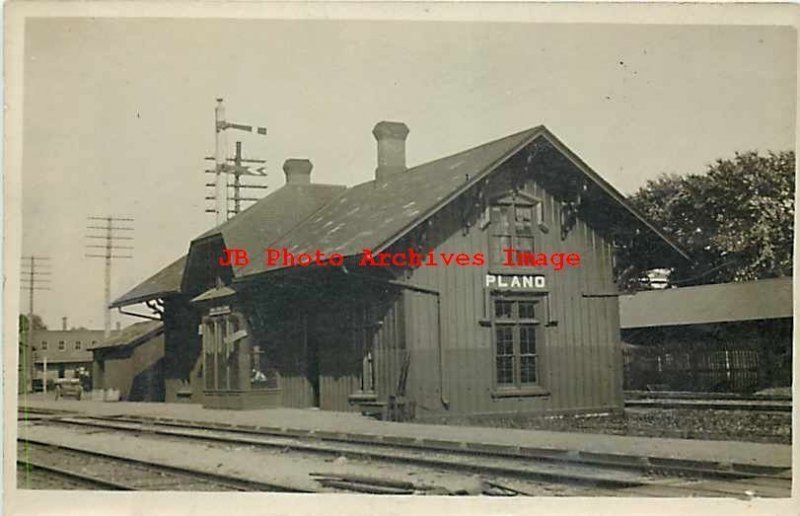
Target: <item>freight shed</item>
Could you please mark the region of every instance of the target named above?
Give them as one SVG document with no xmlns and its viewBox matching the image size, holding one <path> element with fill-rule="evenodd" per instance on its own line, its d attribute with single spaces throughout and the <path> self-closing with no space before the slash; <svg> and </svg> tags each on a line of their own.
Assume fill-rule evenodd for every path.
<svg viewBox="0 0 800 516">
<path fill-rule="evenodd" d="M 112 303 L 119 308 L 144 302 L 164 320 L 166 400 L 187 399 L 209 407 L 240 408 L 263 406 L 312 407 L 382 413 L 396 419 L 523 413 L 558 413 L 619 410 L 623 405 L 618 303 L 613 271 L 615 226 L 638 227 L 636 244 L 647 246 L 664 264 L 687 257 L 627 204 L 626 200 L 542 125 L 408 170 L 405 165 L 406 125 L 381 121 L 372 132 L 378 142 L 378 165 L 374 180 L 350 188 L 312 183 L 310 161 L 293 159 L 285 162 L 286 184 L 245 211 L 191 242 L 188 254 Z M 571 265 L 532 266 L 507 264 L 506 248 L 547 255 L 573 253 Z M 341 257 L 341 261 L 290 267 L 282 258 L 268 263 L 264 249 L 273 249 L 281 255 Z M 399 259 L 382 268 L 364 261 L 364 250 L 396 256 L 425 255 L 426 265 L 410 266 Z M 251 260 L 244 266 L 220 266 L 225 249 L 247 250 Z"/>
<path fill-rule="evenodd" d="M 163 363 L 164 351 L 164 324 L 159 321 L 147 321 L 133 324 L 119 331 L 108 339 L 95 344 L 90 349 L 92 356 L 93 389 L 104 390 L 112 389 L 120 392 L 120 399 L 130 401 L 164 401 Z"/>
<path fill-rule="evenodd" d="M 648 291 L 619 297 L 622 337 L 625 343 L 625 389 L 643 390 L 657 386 L 673 390 L 748 393 L 762 389 L 791 386 L 793 312 L 792 307 L 792 277 L 779 278 Z"/>
</svg>

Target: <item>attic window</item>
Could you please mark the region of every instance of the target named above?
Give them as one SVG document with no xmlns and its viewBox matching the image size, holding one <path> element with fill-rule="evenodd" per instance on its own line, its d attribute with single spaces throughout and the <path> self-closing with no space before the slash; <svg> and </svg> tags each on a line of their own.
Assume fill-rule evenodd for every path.
<svg viewBox="0 0 800 516">
<path fill-rule="evenodd" d="M 548 230 L 543 220 L 543 204 L 540 200 L 527 196 L 515 195 L 496 200 L 489 208 L 490 232 L 490 247 L 492 263 L 498 264 L 504 261 L 504 249 L 512 248 L 521 251 L 534 252 L 534 225 L 544 232 Z"/>
</svg>

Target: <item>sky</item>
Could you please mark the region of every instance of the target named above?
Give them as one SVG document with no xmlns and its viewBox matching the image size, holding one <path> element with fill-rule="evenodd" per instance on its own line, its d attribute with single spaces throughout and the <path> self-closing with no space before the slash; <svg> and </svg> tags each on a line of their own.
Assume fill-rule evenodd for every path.
<svg viewBox="0 0 800 516">
<path fill-rule="evenodd" d="M 51 290 L 37 292 L 36 311 L 50 328 L 59 328 L 64 315 L 73 327 L 103 328 L 103 260 L 85 257 L 88 216 L 118 215 L 133 218 L 133 259 L 115 261 L 112 270 L 112 300 L 187 252 L 189 241 L 214 225 L 214 214 L 207 214 L 205 157 L 214 152 L 214 98 L 224 97 L 229 121 L 267 126 L 267 137 L 238 133 L 246 156 L 266 159 L 268 193 L 285 183 L 281 165 L 286 158 L 309 158 L 314 164 L 312 182 L 352 185 L 373 179 L 377 151 L 371 131 L 378 120 L 404 121 L 408 126 L 407 161 L 410 167 L 543 123 L 614 187 L 628 195 L 661 173 L 703 173 L 716 159 L 732 157 L 736 151 L 792 150 L 795 141 L 796 37 L 793 29 L 780 27 L 630 25 L 372 21 L 30 18 L 25 30 L 22 181 L 22 254 L 50 256 Z M 115 314 L 113 320 L 128 324 L 137 320 Z M 21 308 L 27 312 L 27 294 L 21 294 Z"/>
</svg>

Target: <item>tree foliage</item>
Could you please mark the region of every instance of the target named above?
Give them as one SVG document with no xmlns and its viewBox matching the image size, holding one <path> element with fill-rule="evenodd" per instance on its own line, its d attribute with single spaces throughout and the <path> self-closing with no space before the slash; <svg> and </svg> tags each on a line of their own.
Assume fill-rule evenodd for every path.
<svg viewBox="0 0 800 516">
<path fill-rule="evenodd" d="M 631 197 L 631 202 L 690 255 L 696 263 L 685 263 L 674 267 L 671 277 L 672 284 L 686 285 L 750 280 L 791 275 L 794 213 L 794 151 L 760 155 L 756 152 L 737 153 L 733 159 L 719 160 L 709 168 L 706 174 L 692 174 L 684 176 L 664 175 L 649 181 Z M 634 251 L 625 257 L 629 265 L 645 273 Z"/>
<path fill-rule="evenodd" d="M 27 342 L 28 316 L 20 313 L 19 318 L 19 345 L 21 350 L 25 347 Z M 34 330 L 46 330 L 47 328 L 42 319 L 39 315 L 33 314 L 32 319 L 33 324 L 32 326 Z"/>
<path fill-rule="evenodd" d="M 47 328 L 42 319 L 38 314 L 32 314 L 33 328 L 35 330 L 46 330 Z M 19 314 L 19 331 L 22 332 L 26 331 L 28 327 L 28 315 Z"/>
</svg>

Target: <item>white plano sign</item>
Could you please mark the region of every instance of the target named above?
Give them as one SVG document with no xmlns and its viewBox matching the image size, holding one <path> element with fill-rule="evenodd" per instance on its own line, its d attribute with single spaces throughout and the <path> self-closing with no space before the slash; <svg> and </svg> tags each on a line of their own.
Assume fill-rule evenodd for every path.
<svg viewBox="0 0 800 516">
<path fill-rule="evenodd" d="M 501 288 L 508 289 L 532 289 L 530 288 L 541 289 L 546 288 L 546 280 L 544 275 L 507 275 L 487 274 L 485 277 L 485 287 Z"/>
</svg>

